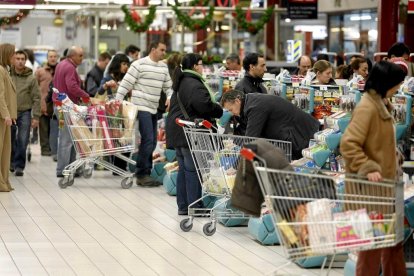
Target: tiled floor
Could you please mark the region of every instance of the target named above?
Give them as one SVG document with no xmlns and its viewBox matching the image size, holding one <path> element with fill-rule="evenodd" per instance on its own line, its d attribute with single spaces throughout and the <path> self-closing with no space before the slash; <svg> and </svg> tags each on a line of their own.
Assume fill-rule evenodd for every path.
<svg viewBox="0 0 414 276">
<path fill-rule="evenodd" d="M 246 227 L 228 228 L 219 225 L 215 235 L 207 238 L 202 232 L 203 221 L 196 220 L 192 231 L 186 233 L 181 231 L 179 224 L 182 217 L 178 216 L 174 197 L 168 196 L 162 187 L 156 188 L 142 188 L 135 185 L 130 190 L 125 190 L 120 187 L 120 178 L 112 176 L 110 172 L 95 171 L 91 179 L 76 178 L 73 186 L 66 189 L 59 189 L 55 175 L 55 164 L 50 157 L 40 157 L 36 147 L 32 147 L 33 154 L 31 163 L 28 164 L 23 177 L 10 177 L 15 191 L 8 193 L 0 193 L 0 275 L 171 275 L 263 275 L 270 274 L 280 265 L 286 263 L 281 246 L 264 247 L 255 242 L 249 235 Z M 277 271 L 277 275 L 319 275 L 319 269 L 305 270 L 291 264 Z M 343 275 L 343 269 L 335 269 L 330 275 Z"/>
</svg>

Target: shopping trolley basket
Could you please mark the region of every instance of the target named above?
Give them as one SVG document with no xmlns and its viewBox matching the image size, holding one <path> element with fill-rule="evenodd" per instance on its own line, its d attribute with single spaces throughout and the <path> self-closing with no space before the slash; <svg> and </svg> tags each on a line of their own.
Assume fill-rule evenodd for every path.
<svg viewBox="0 0 414 276">
<path fill-rule="evenodd" d="M 213 131 L 213 127 L 211 123 L 205 120 L 191 122 L 177 119 L 177 123 L 182 126 L 196 167 L 198 176 L 203 189 L 203 196 L 198 200 L 190 204 L 188 208 L 188 218 L 182 220 L 180 224 L 181 229 L 186 232 L 192 229 L 194 217 L 210 217 L 210 221 L 204 225 L 203 232 L 209 236 L 214 234 L 216 230 L 216 222 L 220 219 L 230 219 L 249 218 L 243 213 L 227 207 L 235 181 L 238 164 L 240 160 L 240 150 L 244 145 L 253 142 L 259 138 L 248 137 L 225 134 L 220 134 Z M 282 149 L 290 161 L 291 158 L 291 143 L 286 141 L 271 140 L 265 139 L 268 142 Z M 204 208 L 198 207 L 203 202 L 203 198 L 213 196 L 226 199 L 221 201 L 212 208 Z"/>
<path fill-rule="evenodd" d="M 137 113 L 137 107 L 129 102 L 123 101 L 111 102 L 117 105 L 117 115 L 108 115 L 108 107 L 101 105 L 97 105 L 88 107 L 84 106 L 78 106 L 66 101 L 69 98 L 64 98 L 59 107 L 61 113 L 63 111 L 65 126 L 67 127 L 77 154 L 79 158 L 64 168 L 62 173 L 64 177 L 59 181 L 59 185 L 62 189 L 74 184 L 74 175 L 77 169 L 83 167 L 83 177 L 90 178 L 93 170 L 94 164 L 100 165 L 109 170 L 123 177 L 121 184 L 121 188 L 131 188 L 133 181 L 133 174 L 117 167 L 103 159 L 104 156 L 115 156 L 129 163 L 135 164 L 136 162 L 126 157 L 121 153 L 128 153 L 133 151 L 135 147 L 135 124 Z"/>
<path fill-rule="evenodd" d="M 403 237 L 403 218 L 404 212 L 403 183 L 391 180 L 384 180 L 380 182 L 372 182 L 360 176 L 333 172 L 325 172 L 296 167 L 291 170 L 279 170 L 268 168 L 266 162 L 249 149 L 242 149 L 242 155 L 247 159 L 252 161 L 258 181 L 265 196 L 266 204 L 271 210 L 281 242 L 289 259 L 294 260 L 315 256 L 333 255 L 341 253 L 389 247 L 393 246 L 402 241 Z"/>
</svg>

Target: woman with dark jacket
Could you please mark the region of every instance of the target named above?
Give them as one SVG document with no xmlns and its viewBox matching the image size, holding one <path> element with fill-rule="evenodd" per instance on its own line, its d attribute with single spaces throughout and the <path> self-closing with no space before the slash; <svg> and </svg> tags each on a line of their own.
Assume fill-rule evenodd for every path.
<svg viewBox="0 0 414 276">
<path fill-rule="evenodd" d="M 128 70 L 129 66 L 129 60 L 127 55 L 123 54 L 116 54 L 111 61 L 108 70 L 109 75 L 103 78 L 100 86 L 98 90 L 98 95 L 104 95 L 106 91 L 108 96 L 114 96 L 116 92 L 118 87 L 118 83 L 122 80 Z"/>
<path fill-rule="evenodd" d="M 219 104 L 215 103 L 214 96 L 212 92 L 201 75 L 203 70 L 202 57 L 197 54 L 190 53 L 184 56 L 181 63 L 181 67 L 176 67 L 173 85 L 174 92 L 170 102 L 170 110 L 167 119 L 166 129 L 167 145 L 168 148 L 174 148 L 176 151 L 177 160 L 179 164 L 179 169 L 177 177 L 177 202 L 179 215 L 186 215 L 188 211 L 188 205 L 198 200 L 201 196 L 201 186 L 193 160 L 182 128 L 176 124 L 176 118 L 191 120 L 198 118 L 205 119 L 210 121 L 215 118 L 221 118 L 223 111 Z M 185 118 L 184 112 L 188 114 L 189 118 Z M 179 100 L 182 104 L 182 109 L 180 108 Z"/>
<path fill-rule="evenodd" d="M 385 61 L 379 61 L 373 68 L 368 77 L 366 82 L 364 95 L 354 111 L 350 122 L 341 140 L 340 149 L 346 165 L 346 172 L 366 176 L 368 180 L 377 182 L 383 179 L 397 179 L 396 141 L 395 132 L 395 125 L 392 113 L 393 108 L 390 99 L 398 90 L 405 77 L 405 73 L 398 65 Z M 359 251 L 356 269 L 356 276 L 379 275 L 381 263 L 382 265 L 382 275 L 407 275 L 404 258 L 403 247 L 401 243 L 393 247 L 363 251 Z M 372 196 L 380 196 L 377 191 Z"/>
<path fill-rule="evenodd" d="M 292 157 L 294 160 L 302 158 L 302 149 L 307 148 L 310 140 L 319 129 L 320 123 L 310 115 L 306 113 L 291 103 L 280 97 L 275 95 L 254 93 L 245 95 L 242 91 L 233 90 L 224 94 L 221 101 L 223 107 L 236 116 L 238 116 L 247 123 L 245 136 L 279 140 L 288 141 L 292 143 Z"/>
</svg>

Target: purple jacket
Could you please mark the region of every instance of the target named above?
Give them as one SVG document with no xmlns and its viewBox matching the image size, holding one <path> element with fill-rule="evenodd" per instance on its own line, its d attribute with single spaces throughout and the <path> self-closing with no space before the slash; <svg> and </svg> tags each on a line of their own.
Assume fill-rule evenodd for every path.
<svg viewBox="0 0 414 276">
<path fill-rule="evenodd" d="M 81 80 L 76 70 L 76 66 L 71 59 L 67 58 L 58 64 L 55 70 L 54 78 L 53 79 L 53 83 L 54 87 L 58 89 L 62 93 L 66 93 L 71 100 L 76 104 L 78 103 L 80 97 L 89 97 L 88 93 L 81 89 Z M 54 94 L 52 99 L 55 101 L 57 96 L 58 95 Z"/>
</svg>

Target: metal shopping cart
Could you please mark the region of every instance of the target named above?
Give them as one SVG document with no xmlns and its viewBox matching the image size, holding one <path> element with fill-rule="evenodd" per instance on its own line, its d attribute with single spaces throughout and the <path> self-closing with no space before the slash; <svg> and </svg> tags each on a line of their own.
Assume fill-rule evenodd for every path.
<svg viewBox="0 0 414 276">
<path fill-rule="evenodd" d="M 381 182 L 371 182 L 360 176 L 344 174 L 335 172 L 326 172 L 295 167 L 293 171 L 271 169 L 266 166 L 266 162 L 249 149 L 244 148 L 241 153 L 246 159 L 252 161 L 258 181 L 265 196 L 265 201 L 273 216 L 281 243 L 289 260 L 296 260 L 313 256 L 333 255 L 364 250 L 383 248 L 394 246 L 403 240 L 403 220 L 404 212 L 403 183 L 390 180 L 385 180 Z"/>
<path fill-rule="evenodd" d="M 243 213 L 227 207 L 227 203 L 230 198 L 232 189 L 235 183 L 237 166 L 240 160 L 240 150 L 244 145 L 252 142 L 259 138 L 214 133 L 212 124 L 206 120 L 191 122 L 177 119 L 177 123 L 182 126 L 194 161 L 196 166 L 198 175 L 203 191 L 203 197 L 189 205 L 188 210 L 188 218 L 183 219 L 180 224 L 181 229 L 186 232 L 192 229 L 194 217 L 210 217 L 210 221 L 204 225 L 203 230 L 205 235 L 210 236 L 215 233 L 217 220 L 224 219 L 232 219 L 249 218 Z M 225 198 L 220 203 L 211 208 L 198 208 L 199 203 L 205 198 L 210 196 L 214 196 L 220 198 Z M 270 140 L 265 140 L 282 149 L 285 154 L 291 159 L 291 143 L 286 141 Z"/>
<path fill-rule="evenodd" d="M 74 184 L 74 174 L 78 169 L 83 167 L 83 178 L 90 178 L 95 164 L 100 165 L 122 177 L 121 187 L 125 189 L 132 187 L 134 174 L 115 166 L 102 158 L 106 156 L 115 156 L 131 164 L 136 162 L 121 154 L 132 152 L 135 147 L 135 123 L 138 110 L 136 106 L 126 101 L 114 102 L 117 110 L 117 114 L 108 115 L 108 107 L 101 105 L 97 105 L 88 107 L 84 106 L 77 106 L 70 102 L 64 102 L 69 98 L 65 98 L 59 108 L 63 113 L 65 125 L 67 126 L 77 154 L 79 158 L 67 166 L 63 171 L 63 178 L 59 181 L 59 185 L 62 189 Z M 55 93 L 60 93 L 56 90 Z"/>
</svg>

